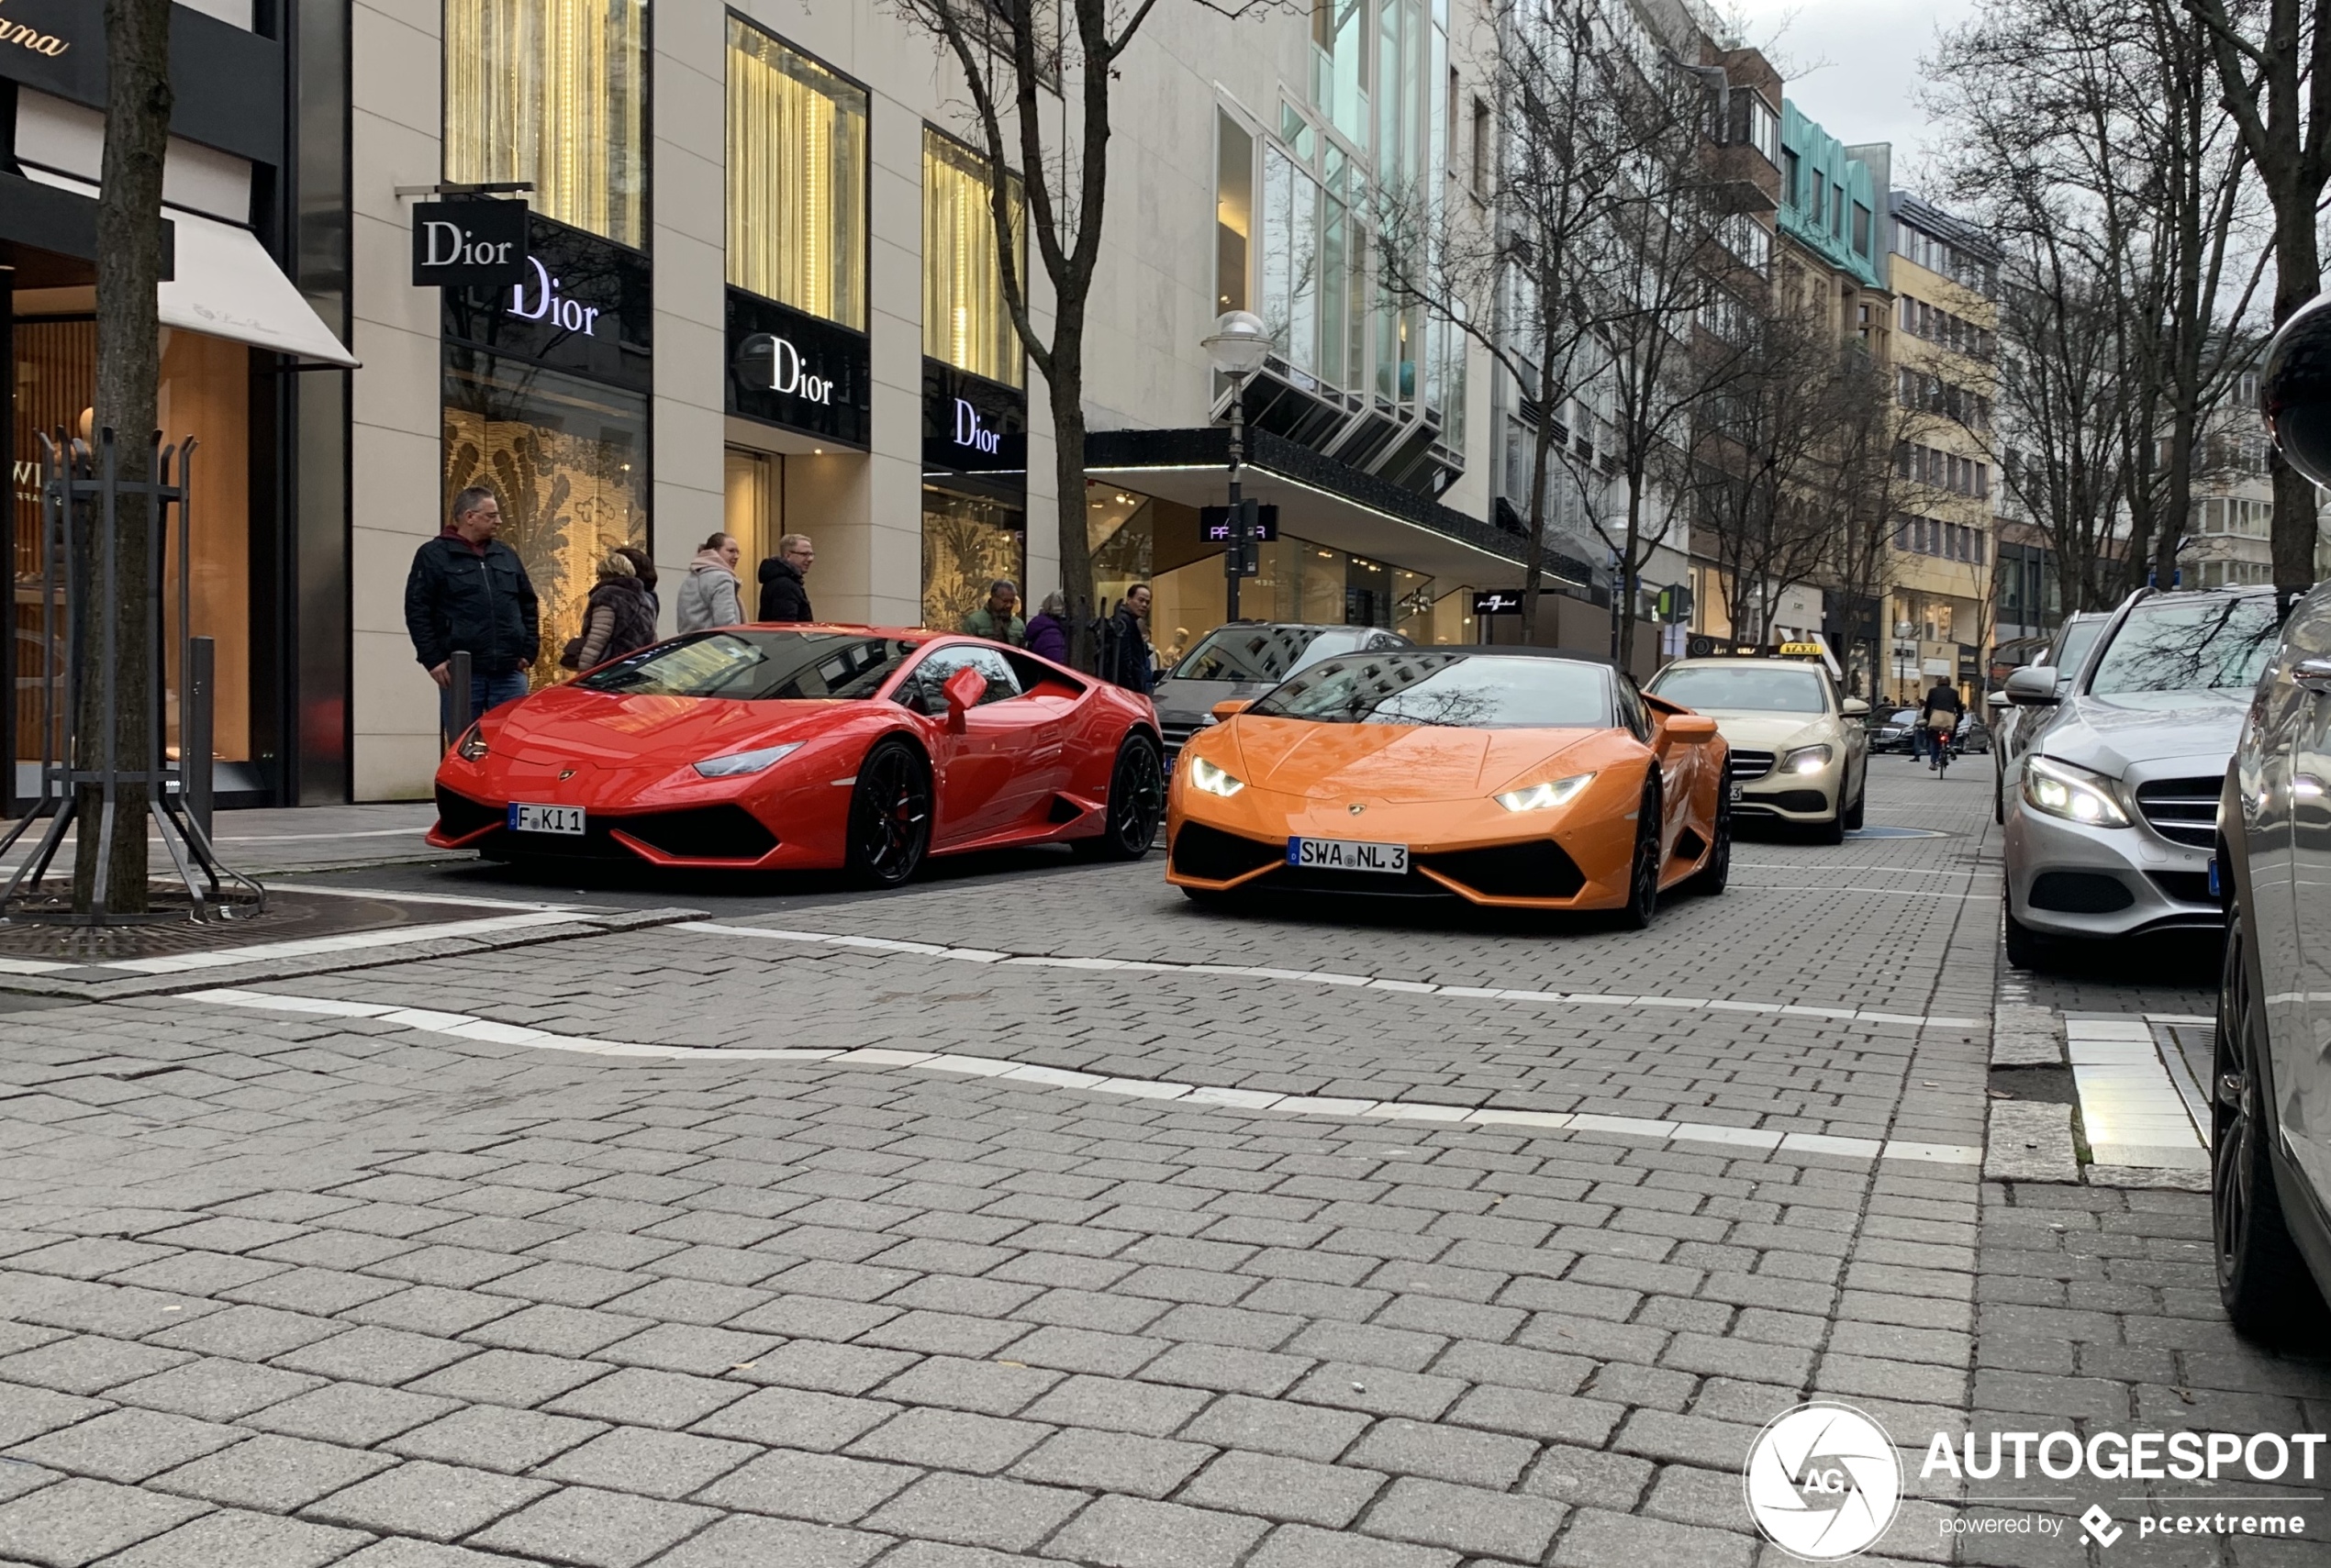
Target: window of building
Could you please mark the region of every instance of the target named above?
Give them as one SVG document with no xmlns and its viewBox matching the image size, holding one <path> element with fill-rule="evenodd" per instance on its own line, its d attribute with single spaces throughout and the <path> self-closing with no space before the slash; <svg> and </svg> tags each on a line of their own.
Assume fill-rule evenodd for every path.
<svg viewBox="0 0 2331 1568">
<path fill-rule="evenodd" d="M 647 200 L 645 135 L 647 0 L 444 0 L 444 178 L 462 183 L 530 181 L 530 206 L 551 218 L 635 248 L 645 248 Z"/>
<path fill-rule="evenodd" d="M 866 322 L 867 94 L 745 20 L 729 17 L 727 98 L 727 282 L 818 317 L 864 331 Z"/>
<path fill-rule="evenodd" d="M 1493 188 L 1491 163 L 1492 154 L 1491 146 L 1492 116 L 1489 104 L 1477 97 L 1473 102 L 1471 133 L 1470 169 L 1474 194 L 1487 197 Z"/>
<path fill-rule="evenodd" d="M 1216 258 L 1217 313 L 1249 308 L 1249 244 L 1252 229 L 1254 142 L 1252 136 L 1227 113 L 1218 110 L 1217 239 Z"/>
<path fill-rule="evenodd" d="M 1852 247 L 1856 253 L 1867 258 L 1872 256 L 1872 213 L 1869 207 L 1857 203 L 1852 207 Z"/>
<path fill-rule="evenodd" d="M 1796 151 L 1784 150 L 1781 158 L 1783 179 L 1783 200 L 1792 206 L 1800 204 L 1800 156 Z"/>
<path fill-rule="evenodd" d="M 953 139 L 927 127 L 924 133 L 923 316 L 924 353 L 954 367 L 1015 388 L 1023 384 L 1023 354 L 1003 295 L 1000 251 L 991 203 L 992 177 L 987 161 Z M 1008 185 L 1008 209 L 1012 216 L 1010 241 L 1016 272 L 1024 279 L 1024 225 L 1021 220 L 1020 182 L 1014 176 Z"/>
</svg>

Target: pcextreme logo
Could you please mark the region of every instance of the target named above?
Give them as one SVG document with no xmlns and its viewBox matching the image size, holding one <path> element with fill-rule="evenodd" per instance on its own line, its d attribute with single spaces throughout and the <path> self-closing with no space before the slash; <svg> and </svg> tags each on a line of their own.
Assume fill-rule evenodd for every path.
<svg viewBox="0 0 2331 1568">
<path fill-rule="evenodd" d="M 1790 1555 L 1817 1562 L 1854 1557 L 1879 1540 L 1894 1519 L 1903 1485 L 1901 1462 L 1891 1440 L 1872 1418 L 1849 1406 L 1825 1401 L 1804 1404 L 1784 1413 L 1765 1427 L 1752 1444 L 1744 1470 L 1744 1491 L 1748 1510 L 1766 1537 Z"/>
</svg>

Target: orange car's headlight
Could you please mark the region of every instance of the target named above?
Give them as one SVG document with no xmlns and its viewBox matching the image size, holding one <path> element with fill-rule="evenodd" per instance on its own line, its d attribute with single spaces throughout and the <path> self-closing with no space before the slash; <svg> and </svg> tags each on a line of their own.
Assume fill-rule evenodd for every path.
<svg viewBox="0 0 2331 1568">
<path fill-rule="evenodd" d="M 1555 781 L 1544 782 L 1497 795 L 1494 800 L 1509 811 L 1520 812 L 1550 808 L 1565 805 L 1581 792 L 1596 775 L 1589 773 Z"/>
<path fill-rule="evenodd" d="M 1244 782 L 1219 766 L 1201 757 L 1192 756 L 1190 760 L 1189 779 L 1193 786 L 1202 792 L 1226 798 L 1239 793 L 1244 786 Z"/>
</svg>

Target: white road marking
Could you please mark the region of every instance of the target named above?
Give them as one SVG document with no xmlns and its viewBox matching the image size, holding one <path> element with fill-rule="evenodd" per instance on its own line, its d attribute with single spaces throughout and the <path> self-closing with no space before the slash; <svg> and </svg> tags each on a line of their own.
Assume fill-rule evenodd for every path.
<svg viewBox="0 0 2331 1568">
<path fill-rule="evenodd" d="M 465 1040 L 604 1057 L 719 1064 L 758 1061 L 822 1062 L 846 1065 L 996 1078 L 1017 1085 L 1157 1099 L 1239 1110 L 1625 1135 L 1671 1142 L 1718 1144 L 1747 1149 L 1973 1165 L 1981 1163 L 1980 1149 L 1613 1116 L 1480 1108 L 1355 1098 L 1284 1095 L 1157 1080 L 1110 1077 L 998 1058 L 872 1048 L 852 1050 L 700 1048 L 625 1042 L 564 1035 L 466 1015 L 370 1003 L 227 988 L 176 993 L 173 1000 L 296 1015 L 375 1019 L 416 1032 Z"/>
<path fill-rule="evenodd" d="M 87 964 L 77 967 L 153 974 L 165 974 L 251 962 L 410 944 L 449 938 L 475 936 L 574 920 L 574 914 L 552 910 L 539 910 L 522 914 L 251 945 L 240 947 Z"/>
<path fill-rule="evenodd" d="M 1025 955 L 857 935 L 742 926 L 708 921 L 688 921 L 671 924 L 669 930 L 799 944 L 867 950 L 953 961 L 1087 971 L 1133 971 L 1231 975 L 1294 983 L 1356 987 L 1411 994 L 1600 1007 L 1650 1006 L 1813 1018 L 1840 1022 L 1907 1024 L 1940 1028 L 1975 1028 L 1981 1019 L 1939 1016 L 1928 1017 L 1837 1007 L 1711 998 L 1650 996 L 1453 985 L 1394 977 L 1217 963 L 1029 954 Z"/>
</svg>

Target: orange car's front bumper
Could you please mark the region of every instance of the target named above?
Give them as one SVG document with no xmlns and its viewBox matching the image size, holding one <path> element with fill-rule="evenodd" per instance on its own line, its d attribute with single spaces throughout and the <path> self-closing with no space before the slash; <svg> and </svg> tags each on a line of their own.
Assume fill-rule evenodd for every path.
<svg viewBox="0 0 2331 1568">
<path fill-rule="evenodd" d="M 1546 910 L 1617 908 L 1625 905 L 1643 780 L 1607 773 L 1564 807 L 1512 813 L 1490 800 L 1415 803 L 1348 803 L 1245 787 L 1228 799 L 1197 791 L 1177 767 L 1168 794 L 1168 882 L 1204 892 L 1243 889 L 1360 895 L 1455 895 L 1477 905 Z M 1294 837 L 1407 845 L 1411 870 L 1405 874 L 1299 870 L 1288 864 L 1288 845 Z"/>
</svg>

